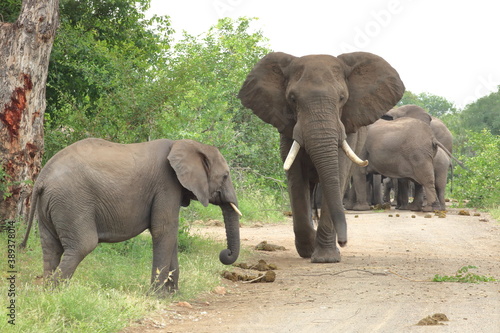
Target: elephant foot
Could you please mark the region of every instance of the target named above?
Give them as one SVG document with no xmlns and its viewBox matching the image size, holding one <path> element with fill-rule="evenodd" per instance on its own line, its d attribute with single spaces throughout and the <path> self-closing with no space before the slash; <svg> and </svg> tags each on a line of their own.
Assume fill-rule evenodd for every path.
<svg viewBox="0 0 500 333">
<path fill-rule="evenodd" d="M 314 263 L 336 263 L 341 261 L 341 258 L 339 249 L 335 246 L 333 247 L 317 247 L 315 248 L 311 258 L 311 262 Z"/>
<path fill-rule="evenodd" d="M 412 204 L 408 204 L 410 205 L 408 206 L 411 211 L 422 211 L 423 209 L 422 205 L 417 203 L 410 203 Z M 426 207 L 425 205 L 424 208 Z"/>
<path fill-rule="evenodd" d="M 432 212 L 436 210 L 432 205 L 427 205 L 423 207 L 422 210 L 424 212 Z"/>
<path fill-rule="evenodd" d="M 295 240 L 295 243 L 296 249 L 301 258 L 311 258 L 311 255 L 312 257 L 314 251 L 314 247 L 313 242 L 308 243 L 306 242 L 301 242 L 297 240 Z"/>
<path fill-rule="evenodd" d="M 369 205 L 365 203 L 358 203 L 353 206 L 352 210 L 357 211 L 367 211 L 371 209 L 370 205 Z"/>
<path fill-rule="evenodd" d="M 353 210 L 354 206 L 355 205 L 351 202 L 345 202 L 344 205 L 344 209 L 347 210 Z"/>
<path fill-rule="evenodd" d="M 396 206 L 396 209 L 399 210 L 410 210 L 409 206 L 407 205 L 399 205 L 401 206 Z"/>
</svg>

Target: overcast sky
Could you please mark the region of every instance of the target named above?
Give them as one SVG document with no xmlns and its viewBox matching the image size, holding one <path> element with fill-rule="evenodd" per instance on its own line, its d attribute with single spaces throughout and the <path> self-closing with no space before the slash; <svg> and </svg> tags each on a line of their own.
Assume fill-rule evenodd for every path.
<svg viewBox="0 0 500 333">
<path fill-rule="evenodd" d="M 359 51 L 372 52 L 385 58 L 399 73 L 407 89 L 415 93 L 427 92 L 444 97 L 460 108 L 473 101 L 496 90 L 500 82 L 500 3 L 492 0 L 459 1 L 443 0 L 284 0 L 181 0 L 175 1 L 151 0 L 151 13 L 171 16 L 172 27 L 178 32 L 185 31 L 196 35 L 206 31 L 222 17 L 236 18 L 243 16 L 260 18 L 254 24 L 254 28 L 262 30 L 272 49 L 298 56 L 310 54 L 325 54 L 338 55 L 346 52 Z"/>
</svg>

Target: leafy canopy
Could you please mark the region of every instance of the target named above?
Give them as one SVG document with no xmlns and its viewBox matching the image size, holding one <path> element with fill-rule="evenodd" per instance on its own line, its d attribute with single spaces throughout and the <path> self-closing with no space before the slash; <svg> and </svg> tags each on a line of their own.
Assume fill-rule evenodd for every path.
<svg viewBox="0 0 500 333">
<path fill-rule="evenodd" d="M 452 103 L 447 100 L 443 97 L 438 96 L 428 93 L 423 92 L 419 94 L 415 94 L 410 91 L 405 91 L 404 95 L 398 104 L 398 106 L 403 105 L 414 104 L 420 106 L 432 115 L 439 118 L 446 114 L 451 113 L 455 113 L 457 110 Z"/>
</svg>

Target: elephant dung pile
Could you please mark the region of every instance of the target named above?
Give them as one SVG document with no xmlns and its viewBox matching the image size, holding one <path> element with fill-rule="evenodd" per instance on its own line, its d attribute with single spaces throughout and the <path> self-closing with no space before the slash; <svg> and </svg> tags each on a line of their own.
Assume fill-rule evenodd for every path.
<svg viewBox="0 0 500 333">
<path fill-rule="evenodd" d="M 261 272 L 265 272 L 264 274 L 254 273 L 247 274 L 240 272 L 234 272 L 224 271 L 222 274 L 223 277 L 234 282 L 241 281 L 244 283 L 269 282 L 274 282 L 277 274 L 273 271 L 277 269 L 277 266 L 273 264 L 267 264 L 264 260 L 260 260 L 257 264 L 251 265 L 244 263 L 234 264 L 233 266 L 240 268 L 244 270 L 256 270 Z"/>
<path fill-rule="evenodd" d="M 418 326 L 426 326 L 441 325 L 445 325 L 441 322 L 444 321 L 449 321 L 449 320 L 445 314 L 439 313 L 437 313 L 431 316 L 428 316 L 424 318 L 417 323 Z"/>
<path fill-rule="evenodd" d="M 270 244 L 265 240 L 261 242 L 255 247 L 256 250 L 265 251 L 278 251 L 276 250 L 284 251 L 286 250 L 285 247 L 273 244 Z"/>
</svg>

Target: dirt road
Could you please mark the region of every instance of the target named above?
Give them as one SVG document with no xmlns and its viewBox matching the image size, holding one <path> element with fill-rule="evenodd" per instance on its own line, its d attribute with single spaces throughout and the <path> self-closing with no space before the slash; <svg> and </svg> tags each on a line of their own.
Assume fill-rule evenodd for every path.
<svg viewBox="0 0 500 333">
<path fill-rule="evenodd" d="M 209 295 L 203 301 L 191 303 L 192 308 L 173 306 L 172 310 L 153 315 L 137 327 L 141 332 L 379 332 L 500 332 L 500 282 L 484 282 L 479 284 L 430 282 L 435 274 L 454 275 L 459 268 L 468 265 L 478 266 L 471 273 L 500 278 L 500 223 L 485 214 L 478 216 L 460 216 L 457 210 L 450 210 L 445 218 L 425 218 L 423 213 L 392 211 L 382 212 L 351 212 L 347 213 L 349 242 L 342 250 L 342 262 L 335 264 L 313 264 L 299 257 L 294 247 L 294 238 L 291 222 L 286 224 L 245 227 L 241 229 L 242 247 L 253 247 L 262 241 L 282 246 L 287 250 L 271 252 L 256 251 L 250 263 L 255 263 L 260 259 L 277 265 L 275 283 L 248 283 L 224 281 L 225 293 Z M 415 325 L 422 319 L 436 313 L 445 314 L 449 320 L 432 327 Z M 196 232 L 212 236 L 224 237 L 220 227 L 196 227 Z"/>
</svg>

